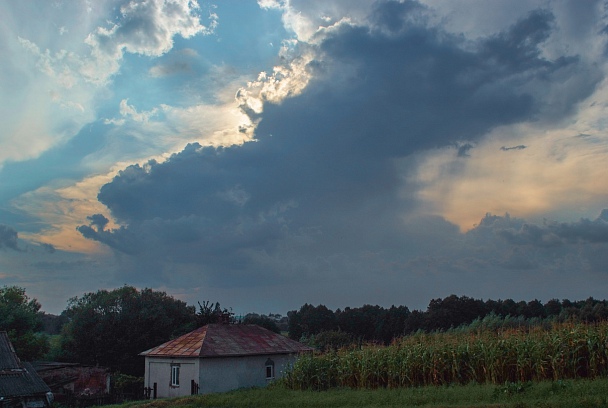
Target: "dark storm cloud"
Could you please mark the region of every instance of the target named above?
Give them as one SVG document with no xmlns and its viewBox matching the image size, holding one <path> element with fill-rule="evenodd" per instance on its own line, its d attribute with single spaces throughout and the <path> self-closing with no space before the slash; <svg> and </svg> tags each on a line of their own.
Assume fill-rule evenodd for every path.
<svg viewBox="0 0 608 408">
<path fill-rule="evenodd" d="M 527 148 L 527 146 L 525 145 L 516 145 L 518 146 L 507 147 L 503 146 L 499 149 L 503 151 L 518 150 L 522 150 Z"/>
<path fill-rule="evenodd" d="M 109 220 L 108 218 L 101 214 L 95 214 L 86 218 L 90 221 L 90 225 L 96 227 L 98 232 L 103 231 L 106 225 L 108 224 Z"/>
<path fill-rule="evenodd" d="M 539 60 L 540 50 L 537 45 L 547 40 L 552 28 L 551 26 L 554 20 L 553 15 L 547 11 L 541 10 L 532 12 L 527 18 L 521 20 L 517 23 L 508 31 L 495 36 L 486 41 L 483 45 L 481 55 L 488 58 L 487 63 L 492 65 L 501 66 L 507 70 L 518 70 L 535 69 L 549 62 Z"/>
<path fill-rule="evenodd" d="M 573 76 L 590 69 L 576 58 L 566 57 L 551 62 L 540 57 L 539 46 L 552 31 L 552 15 L 538 11 L 513 26 L 510 30 L 472 46 L 437 29 L 425 27 L 419 4 L 387 2 L 376 7 L 374 29 L 343 25 L 330 32 L 320 45 L 318 59 L 308 67 L 315 73 L 305 92 L 278 105 L 266 104 L 256 131 L 257 142 L 225 148 L 203 148 L 193 143 L 164 162 L 129 166 L 101 189 L 98 198 L 125 227 L 107 231 L 100 215 L 88 217 L 92 224 L 77 227 L 83 235 L 119 251 L 149 261 L 196 264 L 202 274 L 217 282 L 238 279 L 260 283 L 313 273 L 366 273 L 360 267 L 393 270 L 385 265 L 403 265 L 403 259 L 419 250 L 435 250 L 444 232 L 446 248 L 458 233 L 455 227 L 443 221 L 427 232 L 424 226 L 404 226 L 401 217 L 409 205 L 401 193 L 403 178 L 397 172 L 394 161 L 424 149 L 476 140 L 493 127 L 536 118 L 544 112 L 553 77 Z M 584 88 L 551 110 L 566 115 L 578 101 L 589 93 L 597 77 L 587 75 L 579 79 Z M 369 254 L 377 254 L 377 263 L 360 261 Z"/>
<path fill-rule="evenodd" d="M 387 2 L 377 2 L 373 8 L 372 15 L 372 21 L 374 21 L 381 27 L 387 30 L 391 33 L 397 33 L 414 25 L 424 25 L 427 21 L 427 8 L 419 3 L 413 1 L 397 2 L 392 0 Z"/>
<path fill-rule="evenodd" d="M 601 217 L 599 217 L 592 221 L 588 219 L 581 219 L 577 222 L 569 223 L 553 223 L 546 226 L 547 230 L 559 237 L 566 242 L 578 242 L 580 241 L 594 243 L 604 243 L 608 242 L 608 222 Z M 602 211 L 604 215 L 606 210 Z"/>
<path fill-rule="evenodd" d="M 603 210 L 600 216 L 594 220 L 582 219 L 576 222 L 564 223 L 546 221 L 543 225 L 537 225 L 529 223 L 525 223 L 520 220 L 511 220 L 510 217 L 488 216 L 480 223 L 480 228 L 488 228 L 495 234 L 503 238 L 512 245 L 527 245 L 545 247 L 549 247 L 560 246 L 565 244 L 586 243 L 608 243 L 608 223 L 606 215 L 608 210 Z"/>
<path fill-rule="evenodd" d="M 456 147 L 459 149 L 457 153 L 458 157 L 468 157 L 469 155 L 469 149 L 470 151 L 473 147 L 474 149 L 474 145 L 470 143 L 466 143 Z"/>
<path fill-rule="evenodd" d="M 18 239 L 18 232 L 10 226 L 0 224 L 0 249 L 6 248 L 14 250 L 20 252 L 32 252 L 36 251 L 35 247 L 26 246 L 22 248 L 19 248 Z M 38 243 L 38 246 L 45 252 L 51 254 L 56 251 L 55 247 L 51 244 L 43 243 Z"/>
<path fill-rule="evenodd" d="M 19 251 L 17 240 L 18 239 L 18 235 L 17 231 L 10 227 L 5 225 L 0 225 L 0 249 L 7 248 Z"/>
<path fill-rule="evenodd" d="M 90 226 L 82 225 L 76 228 L 85 238 L 86 238 L 98 241 L 112 248 L 129 255 L 135 255 L 139 254 L 143 243 L 141 239 L 124 227 L 109 231 L 98 231 Z"/>
<path fill-rule="evenodd" d="M 486 214 L 477 227 L 465 234 L 464 244 L 459 253 L 448 258 L 454 267 L 464 265 L 460 278 L 469 283 L 473 281 L 482 289 L 479 294 L 488 296 L 491 291 L 498 294 L 494 296 L 504 296 L 505 288 L 514 288 L 518 296 L 523 296 L 525 292 L 529 293 L 528 297 L 541 296 L 548 298 L 554 297 L 561 292 L 563 297 L 574 296 L 583 297 L 592 290 L 599 294 L 605 291 L 604 279 L 608 260 L 607 222 L 602 216 L 608 212 L 604 210 L 599 218 L 593 221 L 585 220 L 569 223 L 544 222 L 541 226 L 508 215 L 502 216 Z M 583 281 L 594 282 L 590 285 L 581 285 Z M 466 261 L 473 258 L 474 263 Z M 474 278 L 466 279 L 467 275 Z"/>
<path fill-rule="evenodd" d="M 56 252 L 56 247 L 55 249 L 54 245 L 46 243 L 41 243 L 40 245 L 44 251 L 51 254 Z"/>
</svg>

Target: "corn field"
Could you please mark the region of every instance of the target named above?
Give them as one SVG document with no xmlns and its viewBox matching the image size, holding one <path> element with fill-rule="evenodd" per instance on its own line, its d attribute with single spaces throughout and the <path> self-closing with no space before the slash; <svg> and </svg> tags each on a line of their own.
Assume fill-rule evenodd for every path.
<svg viewBox="0 0 608 408">
<path fill-rule="evenodd" d="M 334 352 L 302 356 L 286 373 L 282 381 L 287 388 L 302 390 L 324 390 L 337 387 L 362 388 L 368 389 L 410 387 L 437 385 L 479 383 L 502 384 L 509 382 L 520 382 L 585 378 L 595 378 L 608 375 L 608 322 L 593 324 L 557 324 L 547 330 L 540 327 L 504 330 L 499 332 L 487 331 L 472 333 L 459 333 L 455 332 L 411 335 L 403 338 L 386 347 L 369 345 L 354 349 L 344 349 Z"/>
</svg>

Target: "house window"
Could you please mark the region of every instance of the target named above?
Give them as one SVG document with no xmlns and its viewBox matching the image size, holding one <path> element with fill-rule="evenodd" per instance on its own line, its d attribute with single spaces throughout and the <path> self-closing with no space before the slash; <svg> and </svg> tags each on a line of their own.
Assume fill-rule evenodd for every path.
<svg viewBox="0 0 608 408">
<path fill-rule="evenodd" d="M 180 383 L 180 377 L 179 379 L 180 371 L 180 365 L 178 364 L 172 364 L 171 367 L 171 386 L 178 387 Z"/>
<path fill-rule="evenodd" d="M 274 379 L 275 375 L 274 366 L 274 362 L 270 358 L 266 361 L 265 365 L 266 377 L 267 380 Z"/>
</svg>

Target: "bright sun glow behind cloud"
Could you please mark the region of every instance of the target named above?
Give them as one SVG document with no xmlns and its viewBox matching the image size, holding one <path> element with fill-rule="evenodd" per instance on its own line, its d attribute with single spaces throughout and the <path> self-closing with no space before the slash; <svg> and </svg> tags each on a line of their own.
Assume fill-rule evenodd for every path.
<svg viewBox="0 0 608 408">
<path fill-rule="evenodd" d="M 513 213 L 528 219 L 540 220 L 544 218 L 561 219 L 585 217 L 589 214 L 598 214 L 605 207 L 608 200 L 608 180 L 605 176 L 605 158 L 608 151 L 608 136 L 605 131 L 608 92 L 604 83 L 596 92 L 580 105 L 577 118 L 562 128 L 546 130 L 533 124 L 526 124 L 497 128 L 466 154 L 459 158 L 455 148 L 445 148 L 427 153 L 412 180 L 423 185 L 418 195 L 426 209 L 459 225 L 462 230 L 468 230 L 477 225 L 484 211 L 495 214 Z"/>
</svg>

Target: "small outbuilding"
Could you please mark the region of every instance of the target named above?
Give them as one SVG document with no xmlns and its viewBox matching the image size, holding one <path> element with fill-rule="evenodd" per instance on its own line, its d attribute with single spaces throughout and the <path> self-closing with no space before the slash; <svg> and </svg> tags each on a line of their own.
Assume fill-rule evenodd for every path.
<svg viewBox="0 0 608 408">
<path fill-rule="evenodd" d="M 71 406 L 80 405 L 78 406 L 86 405 L 81 401 L 110 396 L 111 371 L 107 368 L 96 366 L 88 366 L 75 363 L 49 362 L 33 362 L 33 366 L 40 377 L 49 387 L 53 393 L 54 399 L 58 404 Z"/>
<path fill-rule="evenodd" d="M 38 375 L 30 363 L 22 362 L 17 355 L 10 341 L 6 331 L 0 331 L 0 408 L 42 408 L 49 407 L 52 401 L 52 395 L 50 389 Z"/>
<path fill-rule="evenodd" d="M 140 354 L 145 356 L 145 387 L 151 390 L 151 397 L 170 397 L 221 392 L 246 387 L 263 387 L 273 380 L 282 376 L 285 369 L 303 352 L 312 352 L 311 348 L 291 339 L 256 325 L 224 324 L 209 324 Z"/>
</svg>

